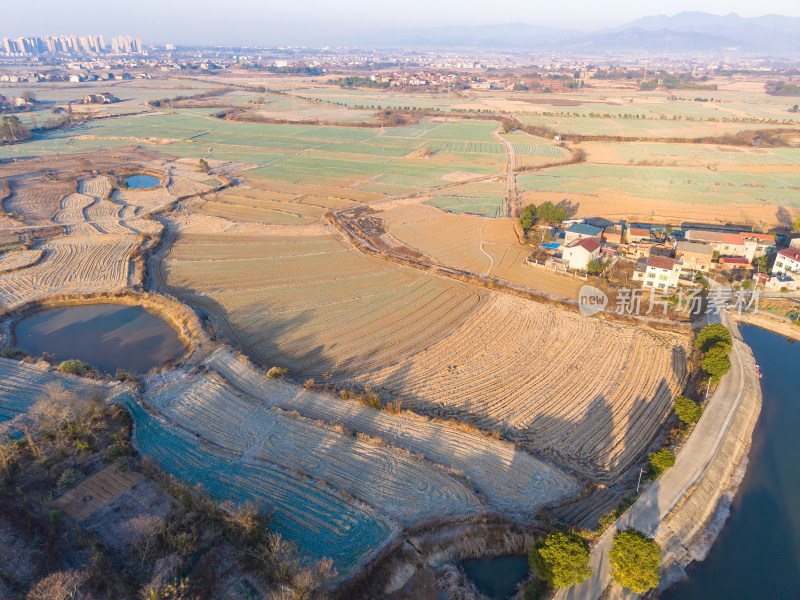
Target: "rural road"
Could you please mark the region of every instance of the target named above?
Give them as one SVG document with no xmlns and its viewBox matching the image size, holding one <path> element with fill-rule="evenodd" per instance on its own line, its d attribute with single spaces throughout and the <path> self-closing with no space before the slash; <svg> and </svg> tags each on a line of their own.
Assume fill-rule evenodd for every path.
<svg viewBox="0 0 800 600">
<path fill-rule="evenodd" d="M 507 198 L 505 216 L 509 217 L 512 216 L 513 211 L 517 204 L 517 196 L 516 181 L 514 171 L 516 167 L 516 159 L 513 144 L 501 136 L 499 131 L 495 131 L 491 134 L 502 143 L 504 144 L 507 152 L 506 172 L 507 184 Z"/>
<path fill-rule="evenodd" d="M 722 315 L 722 322 L 731 328 L 734 335 L 734 344 L 731 356 L 732 367 L 730 372 L 723 377 L 690 438 L 677 458 L 676 464 L 649 487 L 628 511 L 600 537 L 592 550 L 589 564 L 593 571 L 592 576 L 581 585 L 559 590 L 555 597 L 559 600 L 598 600 L 611 582 L 611 571 L 608 554 L 616 531 L 633 527 L 652 537 L 663 519 L 704 474 L 707 467 L 720 447 L 730 424 L 746 392 L 746 377 L 755 377 L 755 363 L 748 346 L 741 340 L 727 315 Z M 628 590 L 624 590 L 621 595 L 612 594 L 609 598 L 627 598 L 636 597 Z"/>
</svg>

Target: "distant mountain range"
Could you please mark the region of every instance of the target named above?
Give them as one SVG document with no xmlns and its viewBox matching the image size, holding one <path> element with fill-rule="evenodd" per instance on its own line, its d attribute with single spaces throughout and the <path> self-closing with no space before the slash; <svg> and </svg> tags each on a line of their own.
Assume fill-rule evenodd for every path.
<svg viewBox="0 0 800 600">
<path fill-rule="evenodd" d="M 619 27 L 590 32 L 566 29 L 559 29 L 519 23 L 499 25 L 464 27 L 459 26 L 397 30 L 386 30 L 357 42 L 364 45 L 383 47 L 431 48 L 466 48 L 524 50 L 548 50 L 598 54 L 640 52 L 657 54 L 715 53 L 784 56 L 800 56 L 800 18 L 775 15 L 747 18 L 732 14 L 722 16 L 701 12 L 684 12 L 671 16 L 660 15 L 641 18 Z"/>
</svg>

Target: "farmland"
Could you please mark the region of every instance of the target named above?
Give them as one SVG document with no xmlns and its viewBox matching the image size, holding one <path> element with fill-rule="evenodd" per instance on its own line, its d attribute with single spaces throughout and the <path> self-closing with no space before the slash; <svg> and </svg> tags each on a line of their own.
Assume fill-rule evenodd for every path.
<svg viewBox="0 0 800 600">
<path fill-rule="evenodd" d="M 51 371 L 37 366 L 33 366 L 0 357 L 0 422 L 11 420 L 15 417 L 28 411 L 38 398 L 44 394 L 48 388 L 55 386 L 70 390 L 77 390 L 88 396 L 94 393 L 103 393 L 103 387 L 99 385 L 92 385 L 82 381 L 55 373 Z"/>
<path fill-rule="evenodd" d="M 163 280 L 170 290 L 201 306 L 221 319 L 239 345 L 260 362 L 286 367 L 298 375 L 319 377 L 325 373 L 341 374 L 396 360 L 411 350 L 443 335 L 482 303 L 484 295 L 468 286 L 445 281 L 410 270 L 393 268 L 376 259 L 358 254 L 332 234 L 292 236 L 217 234 L 181 234 L 160 266 Z"/>
<path fill-rule="evenodd" d="M 601 479 L 614 479 L 640 452 L 669 413 L 673 396 L 682 388 L 686 375 L 685 360 L 688 350 L 684 337 L 622 325 L 594 323 L 558 309 L 529 303 L 510 297 L 496 296 L 451 335 L 399 364 L 358 377 L 365 384 L 388 391 L 405 405 L 439 417 L 465 419 L 487 429 L 502 429 L 511 437 L 544 454 Z"/>
<path fill-rule="evenodd" d="M 534 248 L 507 213 L 507 205 L 566 201 L 575 215 L 671 222 L 721 220 L 754 226 L 785 224 L 800 214 L 797 190 L 800 151 L 784 143 L 666 143 L 665 137 L 697 138 L 774 127 L 794 128 L 782 100 L 721 88 L 714 102 L 602 84 L 570 94 L 474 90 L 450 94 L 352 89 L 252 72 L 238 79 L 220 72 L 213 79 L 248 85 L 208 98 L 150 106 L 146 100 L 207 92 L 219 84 L 177 79 L 116 83 L 108 87 L 124 100 L 117 105 L 81 107 L 104 117 L 37 134 L 30 142 L 0 147 L 0 177 L 8 183 L 0 228 L 15 235 L 0 258 L 0 308 L 11 309 L 52 296 L 137 290 L 178 299 L 197 324 L 183 362 L 143 376 L 137 385 L 116 384 L 135 424 L 135 448 L 164 471 L 222 501 L 252 502 L 271 516 L 270 529 L 295 542 L 307 558 L 331 557 L 343 581 L 415 528 L 469 526 L 484 519 L 536 526 L 543 511 L 577 498 L 583 507 L 606 485 L 603 503 L 618 499 L 647 452 L 665 436 L 674 399 L 687 383 L 692 345 L 688 328 L 658 329 L 608 318 L 587 318 L 559 304 L 576 298 L 584 280 L 526 264 Z M 53 383 L 88 392 L 108 386 L 62 376 L 45 366 L 0 360 L 0 421 L 21 415 Z M 61 102 L 98 89 L 99 85 L 41 87 L 47 102 Z M 126 189 L 120 180 L 135 171 L 159 176 L 160 184 L 152 189 Z M 438 109 L 402 115 L 400 127 L 368 106 Z M 554 133 L 632 137 L 638 141 L 559 140 Z M 363 239 L 341 224 L 348 218 L 366 224 Z M 252 91 L 265 82 L 282 93 Z M 525 297 L 507 294 L 510 283 Z"/>
</svg>

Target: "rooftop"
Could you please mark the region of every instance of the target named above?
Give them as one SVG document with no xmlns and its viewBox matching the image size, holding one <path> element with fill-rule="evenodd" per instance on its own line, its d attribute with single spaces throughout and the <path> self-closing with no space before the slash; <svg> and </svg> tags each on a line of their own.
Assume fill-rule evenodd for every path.
<svg viewBox="0 0 800 600">
<path fill-rule="evenodd" d="M 800 262 L 800 250 L 794 247 L 790 247 L 785 249 L 778 252 L 778 255 L 781 256 L 792 259 L 796 261 Z"/>
<path fill-rule="evenodd" d="M 713 249 L 709 244 L 697 242 L 685 241 L 679 241 L 677 244 L 677 252 L 688 252 L 696 254 L 701 254 L 711 256 L 713 256 Z"/>
<path fill-rule="evenodd" d="M 651 255 L 648 260 L 648 267 L 652 267 L 667 270 L 673 270 L 676 262 L 674 259 L 666 257 L 655 255 Z"/>
<path fill-rule="evenodd" d="M 599 235 L 603 231 L 600 228 L 582 223 L 572 225 L 567 231 L 571 233 L 582 235 L 586 235 L 594 237 Z"/>
<path fill-rule="evenodd" d="M 574 241 L 567 246 L 569 248 L 574 248 L 581 247 L 590 253 L 594 252 L 600 248 L 601 244 L 594 239 L 590 238 L 585 238 Z"/>
</svg>

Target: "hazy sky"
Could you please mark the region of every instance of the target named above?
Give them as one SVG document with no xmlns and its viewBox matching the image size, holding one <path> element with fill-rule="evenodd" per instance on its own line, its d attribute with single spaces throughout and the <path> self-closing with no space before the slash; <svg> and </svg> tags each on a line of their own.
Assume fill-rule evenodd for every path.
<svg viewBox="0 0 800 600">
<path fill-rule="evenodd" d="M 565 3 L 545 0 L 186 0 L 37 0 L 0 0 L 0 38 L 27 35 L 79 34 L 100 33 L 108 37 L 120 34 L 139 36 L 145 43 L 212 44 L 238 43 L 266 46 L 346 38 L 351 33 L 376 32 L 386 28 L 429 27 L 456 25 L 499 24 L 513 22 L 590 30 L 619 25 L 640 17 L 657 14 L 673 14 L 686 10 L 704 11 L 719 14 L 734 12 L 742 16 L 773 14 L 800 16 L 800 0 L 595 0 L 571 0 Z"/>
</svg>

